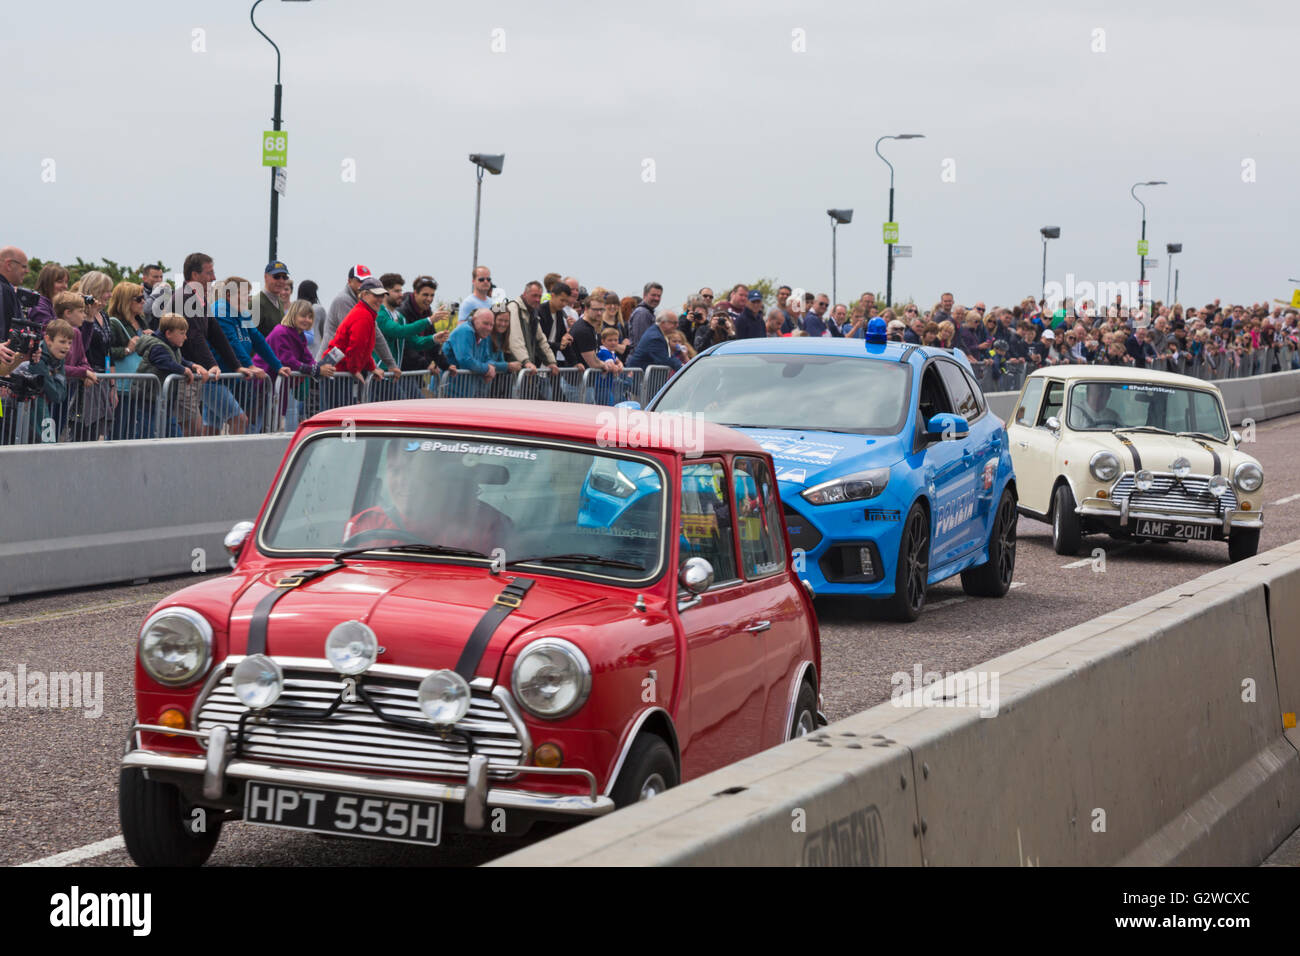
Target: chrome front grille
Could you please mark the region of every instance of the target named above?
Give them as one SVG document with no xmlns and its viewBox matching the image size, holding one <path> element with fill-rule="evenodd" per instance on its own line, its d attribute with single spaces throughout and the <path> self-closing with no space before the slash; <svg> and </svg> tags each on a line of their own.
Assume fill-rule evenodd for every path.
<svg viewBox="0 0 1300 956">
<path fill-rule="evenodd" d="M 1129 508 L 1136 511 L 1147 510 L 1192 516 L 1219 516 L 1225 512 L 1237 509 L 1237 499 L 1232 486 L 1217 500 L 1208 489 L 1209 476 L 1191 475 L 1179 480 L 1169 473 L 1153 473 L 1153 487 L 1147 492 L 1136 491 L 1133 472 L 1127 472 L 1117 481 L 1110 492 L 1113 501 L 1129 498 Z"/>
<path fill-rule="evenodd" d="M 469 751 L 465 741 L 454 736 L 444 738 L 384 721 L 365 702 L 343 703 L 327 720 L 296 718 L 284 712 L 293 708 L 320 712 L 328 708 L 344 692 L 343 678 L 322 661 L 323 669 L 283 665 L 286 688 L 268 716 L 247 720 L 240 752 L 243 757 L 270 762 L 306 763 L 351 771 L 366 770 L 445 776 L 467 775 Z M 499 778 L 512 776 L 514 768 L 528 757 L 527 731 L 512 713 L 509 698 L 480 679 L 473 682 L 470 711 L 455 729 L 472 737 L 475 752 L 488 757 L 489 775 Z M 367 673 L 362 683 L 366 693 L 386 714 L 424 723 L 416 698 L 419 680 L 411 676 Z M 200 699 L 193 726 L 202 731 L 223 724 L 236 738 L 240 717 L 248 711 L 232 693 L 229 663 L 225 671 Z"/>
</svg>

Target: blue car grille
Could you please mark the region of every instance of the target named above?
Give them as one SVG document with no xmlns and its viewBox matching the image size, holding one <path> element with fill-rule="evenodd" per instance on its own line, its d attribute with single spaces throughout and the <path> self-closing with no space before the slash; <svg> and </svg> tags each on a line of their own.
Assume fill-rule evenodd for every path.
<svg viewBox="0 0 1300 956">
<path fill-rule="evenodd" d="M 813 523 L 787 504 L 783 504 L 784 515 L 792 548 L 801 549 L 805 552 L 813 552 L 821 542 L 823 537 Z"/>
</svg>

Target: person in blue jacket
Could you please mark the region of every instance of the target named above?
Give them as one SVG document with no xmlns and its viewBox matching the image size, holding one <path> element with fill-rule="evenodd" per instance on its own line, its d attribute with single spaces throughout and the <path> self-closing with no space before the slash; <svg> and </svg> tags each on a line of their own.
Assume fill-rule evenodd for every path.
<svg viewBox="0 0 1300 956">
<path fill-rule="evenodd" d="M 676 354 L 668 342 L 667 335 L 678 328 L 677 321 L 670 314 L 663 314 L 641 337 L 627 363 L 628 368 L 646 368 L 650 366 L 668 366 L 676 370 L 682 368 L 684 350 L 680 345 L 676 347 Z"/>
<path fill-rule="evenodd" d="M 451 397 L 477 397 L 487 393 L 488 387 L 497 374 L 507 374 L 508 365 L 503 354 L 494 347 L 491 334 L 495 324 L 495 314 L 490 308 L 480 308 L 452 331 L 442 348 L 450 366 L 460 371 L 474 373 L 473 376 L 454 375 L 450 383 Z"/>
<path fill-rule="evenodd" d="M 237 277 L 231 277 L 219 284 L 217 293 L 214 297 L 213 314 L 218 321 L 240 365 L 232 367 L 218 355 L 217 359 L 223 373 L 236 372 L 238 367 L 253 368 L 255 378 L 248 380 L 233 381 L 230 386 L 237 400 L 249 417 L 248 433 L 259 433 L 266 422 L 266 411 L 275 405 L 270 402 L 272 391 L 265 379 L 268 374 L 252 362 L 254 353 L 264 360 L 272 376 L 288 374 L 260 331 L 250 308 L 251 288 L 247 280 Z"/>
</svg>

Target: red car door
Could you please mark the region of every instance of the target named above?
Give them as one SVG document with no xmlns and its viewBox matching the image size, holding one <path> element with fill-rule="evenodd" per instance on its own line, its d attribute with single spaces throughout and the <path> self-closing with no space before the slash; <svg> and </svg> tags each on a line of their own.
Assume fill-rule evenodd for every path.
<svg viewBox="0 0 1300 956">
<path fill-rule="evenodd" d="M 742 625 L 762 633 L 763 674 L 766 687 L 763 747 L 773 746 L 787 739 L 790 730 L 792 694 L 801 663 L 808 658 L 808 626 L 803 603 L 788 575 L 777 488 L 768 463 L 761 458 L 737 455 L 733 462 L 733 486 L 741 572 L 751 586 Z"/>
<path fill-rule="evenodd" d="M 757 626 L 763 619 L 756 612 L 755 595 L 764 589 L 763 582 L 746 581 L 739 571 L 730 488 L 725 462 L 713 458 L 682 464 L 680 562 L 699 556 L 709 562 L 714 572 L 714 585 L 696 597 L 679 587 L 678 612 L 685 639 L 690 679 L 689 724 L 682 745 L 682 779 L 694 778 L 763 749 L 765 745 L 764 718 L 768 688 L 764 673 L 764 642 L 767 629 Z"/>
</svg>

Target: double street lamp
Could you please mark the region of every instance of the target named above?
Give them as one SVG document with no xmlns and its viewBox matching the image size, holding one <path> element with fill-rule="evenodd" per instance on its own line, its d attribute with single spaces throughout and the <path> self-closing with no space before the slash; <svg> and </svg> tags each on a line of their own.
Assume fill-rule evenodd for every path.
<svg viewBox="0 0 1300 956">
<path fill-rule="evenodd" d="M 254 15 L 257 6 L 264 0 L 255 0 L 250 11 L 250 21 L 255 29 L 276 51 L 276 80 L 274 92 L 273 130 L 279 132 L 281 128 L 282 119 L 280 114 L 282 93 L 281 78 L 281 58 L 279 48 L 255 22 Z M 279 194 L 276 189 L 276 179 L 277 167 L 271 167 L 271 178 L 269 245 L 268 261 L 277 261 L 278 215 L 278 200 Z M 309 2 L 309 0 L 283 0 L 283 2 Z"/>
<path fill-rule="evenodd" d="M 477 270 L 482 183 L 485 171 L 497 176 L 502 172 L 504 161 L 504 154 L 470 154 L 469 159 L 476 167 L 477 186 L 474 237 L 473 260 L 473 270 Z"/>
<path fill-rule="evenodd" d="M 828 209 L 827 213 L 832 222 L 832 303 L 838 303 L 837 290 L 837 266 L 836 243 L 836 231 L 839 224 L 848 224 L 852 222 L 853 209 Z"/>
<path fill-rule="evenodd" d="M 888 222 L 894 223 L 894 167 L 880 152 L 879 147 L 881 142 L 887 139 L 905 140 L 910 139 L 924 138 L 924 134 L 898 134 L 882 136 L 875 142 L 875 149 L 877 156 L 885 162 L 890 171 L 889 203 Z M 892 307 L 892 278 L 894 251 L 890 243 L 886 243 L 887 261 L 886 307 Z"/>
<path fill-rule="evenodd" d="M 1167 184 L 1166 181 L 1148 181 L 1137 183 L 1132 186 L 1130 192 L 1132 197 L 1138 202 L 1142 209 L 1141 240 L 1139 248 L 1140 260 L 1140 278 L 1138 304 L 1141 312 L 1143 304 L 1143 296 L 1145 292 L 1145 261 L 1147 257 L 1146 252 L 1146 212 L 1145 205 L 1136 195 L 1135 190 L 1140 186 L 1155 186 Z"/>
</svg>

